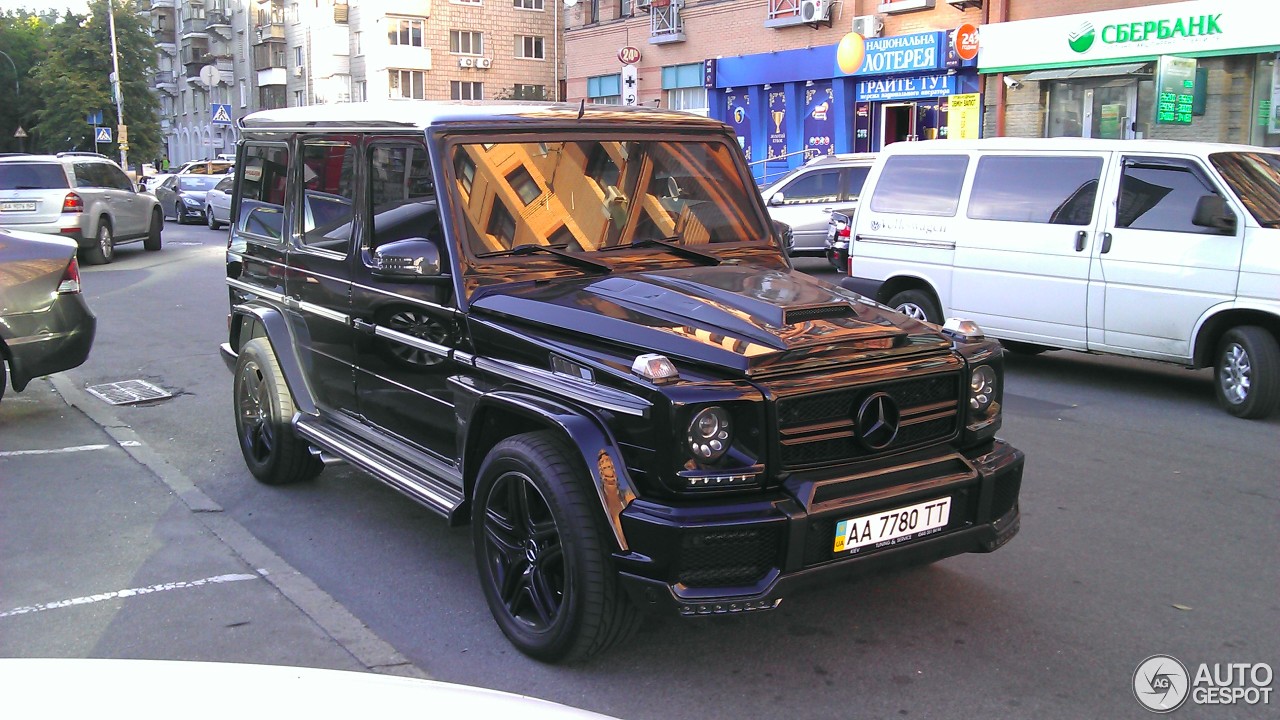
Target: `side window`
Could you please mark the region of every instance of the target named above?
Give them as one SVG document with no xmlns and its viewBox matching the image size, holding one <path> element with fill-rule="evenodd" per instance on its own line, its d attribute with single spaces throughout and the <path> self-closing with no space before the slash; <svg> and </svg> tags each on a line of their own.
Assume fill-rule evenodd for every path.
<svg viewBox="0 0 1280 720">
<path fill-rule="evenodd" d="M 234 175 L 229 175 L 218 182 L 214 189 L 218 191 L 230 194 L 232 191 L 234 183 Z"/>
<path fill-rule="evenodd" d="M 842 199 L 846 201 L 859 198 L 870 170 L 870 166 L 854 166 L 846 169 L 847 185 L 847 191 Z"/>
<path fill-rule="evenodd" d="M 839 181 L 840 171 L 835 169 L 805 173 L 781 189 L 784 196 L 782 206 L 813 203 L 833 202 L 839 199 Z"/>
<path fill-rule="evenodd" d="M 1117 227 L 1148 230 L 1210 234 L 1217 234 L 1214 229 L 1193 225 L 1192 218 L 1199 198 L 1208 194 L 1218 194 L 1199 168 L 1189 161 L 1163 158 L 1141 158 L 1127 157 L 1121 179 L 1117 209 Z"/>
<path fill-rule="evenodd" d="M 354 201 L 355 145 L 344 140 L 311 139 L 303 142 L 303 164 L 304 194 L 302 206 L 302 243 L 307 246 L 345 254 L 352 235 Z"/>
<path fill-rule="evenodd" d="M 234 227 L 244 234 L 278 242 L 282 239 L 289 151 L 285 146 L 249 143 L 244 147 L 244 167 L 237 172 L 237 195 L 239 199 Z M 175 178 L 171 177 L 165 183 L 170 183 Z"/>
<path fill-rule="evenodd" d="M 118 189 L 132 192 L 134 189 L 133 183 L 124 172 L 117 167 L 108 165 L 104 165 L 103 167 L 112 180 L 111 185 Z"/>
<path fill-rule="evenodd" d="M 436 204 L 434 177 L 426 148 L 419 143 L 412 142 L 379 143 L 370 149 L 369 160 L 370 195 L 372 218 L 371 247 L 413 237 L 442 241 L 442 231 Z M 440 246 L 442 258 L 445 249 Z"/>
<path fill-rule="evenodd" d="M 106 180 L 99 164 L 90 162 L 76 162 L 73 167 L 76 180 L 76 186 L 80 188 L 95 188 L 110 187 L 110 185 Z"/>
<path fill-rule="evenodd" d="M 1086 225 L 1092 222 L 1094 206 L 1103 163 L 1101 158 L 1092 157 L 1044 156 L 984 156 L 978 162 L 967 212 L 967 217 L 975 219 L 1072 225 Z"/>
<path fill-rule="evenodd" d="M 888 159 L 879 177 L 870 206 L 874 212 L 952 217 L 956 214 L 969 158 L 963 155 L 899 155 Z"/>
</svg>

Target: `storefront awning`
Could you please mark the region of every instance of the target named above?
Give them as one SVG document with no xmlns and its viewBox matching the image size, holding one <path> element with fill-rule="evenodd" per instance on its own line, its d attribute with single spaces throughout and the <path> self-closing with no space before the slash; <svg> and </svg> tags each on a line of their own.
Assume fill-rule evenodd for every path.
<svg viewBox="0 0 1280 720">
<path fill-rule="evenodd" d="M 1148 68 L 1148 63 L 1131 63 L 1123 64 L 1052 69 L 1034 71 L 1020 78 L 1024 81 L 1061 80 L 1098 77 L 1107 77 L 1137 74 L 1150 74 L 1142 72 Z"/>
</svg>

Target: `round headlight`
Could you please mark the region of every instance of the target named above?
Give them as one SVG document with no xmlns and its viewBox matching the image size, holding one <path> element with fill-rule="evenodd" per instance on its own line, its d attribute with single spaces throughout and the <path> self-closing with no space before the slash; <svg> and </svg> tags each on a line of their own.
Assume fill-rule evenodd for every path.
<svg viewBox="0 0 1280 720">
<path fill-rule="evenodd" d="M 971 393 L 969 402 L 971 409 L 981 412 L 985 412 L 995 399 L 996 389 L 996 374 L 993 368 L 987 365 L 982 365 L 973 370 L 971 376 Z"/>
<path fill-rule="evenodd" d="M 723 456 L 730 444 L 732 432 L 728 410 L 722 407 L 714 406 L 699 411 L 690 422 L 687 433 L 688 448 L 693 457 L 700 462 L 713 462 Z"/>
</svg>

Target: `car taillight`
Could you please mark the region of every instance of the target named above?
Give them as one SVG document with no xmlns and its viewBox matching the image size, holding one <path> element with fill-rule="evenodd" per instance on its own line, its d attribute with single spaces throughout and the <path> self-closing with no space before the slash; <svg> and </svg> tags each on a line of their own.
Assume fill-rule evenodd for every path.
<svg viewBox="0 0 1280 720">
<path fill-rule="evenodd" d="M 849 223 L 841 222 L 837 221 L 836 226 L 836 236 L 842 238 L 849 238 L 851 233 L 851 228 Z"/>
<path fill-rule="evenodd" d="M 62 213 L 78 213 L 83 212 L 84 208 L 83 200 L 76 193 L 69 193 L 65 196 L 62 208 Z"/>
<path fill-rule="evenodd" d="M 81 292 L 80 277 L 77 259 L 73 256 L 64 273 L 57 290 L 58 294 L 64 294 L 77 293 Z"/>
</svg>

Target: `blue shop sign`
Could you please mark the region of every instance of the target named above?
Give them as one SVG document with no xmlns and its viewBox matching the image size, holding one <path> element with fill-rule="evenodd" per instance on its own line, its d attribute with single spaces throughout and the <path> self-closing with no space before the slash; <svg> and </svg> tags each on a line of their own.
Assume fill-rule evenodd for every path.
<svg viewBox="0 0 1280 720">
<path fill-rule="evenodd" d="M 707 87 L 724 88 L 854 76 L 886 75 L 946 70 L 946 31 L 931 31 L 889 37 L 864 39 L 853 33 L 848 34 L 839 44 L 717 59 L 704 63 L 704 80 Z"/>
<path fill-rule="evenodd" d="M 837 59 L 840 70 L 846 75 L 884 75 L 945 69 L 945 31 L 927 32 L 868 39 L 863 40 L 863 52 L 858 54 L 856 38 L 847 37 L 837 47 Z"/>
<path fill-rule="evenodd" d="M 901 77 L 885 77 L 858 81 L 856 88 L 856 100 L 860 102 L 939 97 L 957 94 L 956 76 L 943 74 Z"/>
</svg>

